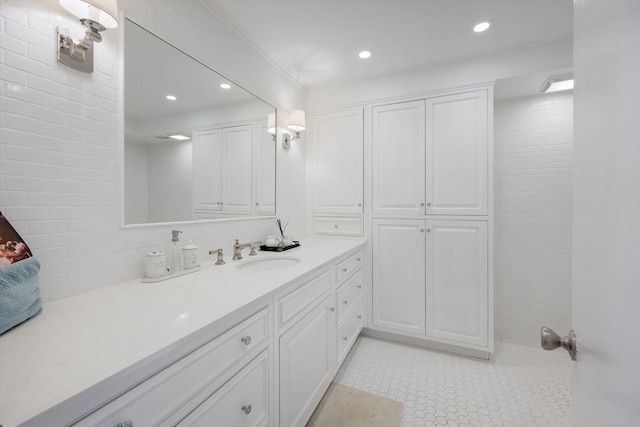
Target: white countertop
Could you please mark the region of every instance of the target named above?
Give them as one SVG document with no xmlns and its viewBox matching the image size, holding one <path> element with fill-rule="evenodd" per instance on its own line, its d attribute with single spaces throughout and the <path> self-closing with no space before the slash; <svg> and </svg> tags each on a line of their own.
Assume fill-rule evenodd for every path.
<svg viewBox="0 0 640 427">
<path fill-rule="evenodd" d="M 227 265 L 215 266 L 212 261 L 205 263 L 200 271 L 157 283 L 144 283 L 138 280 L 46 303 L 41 314 L 0 337 L 0 425 L 7 427 L 15 426 L 64 402 L 78 401 L 78 394 L 107 380 L 114 382 L 133 366 L 160 355 L 175 343 L 251 304 L 270 295 L 279 288 L 355 249 L 363 244 L 364 240 L 315 238 L 302 241 L 302 246 L 279 254 L 300 257 L 301 263 L 280 270 L 252 273 L 237 268 L 238 264 L 256 258 L 244 255 L 245 261 L 232 261 L 230 254 L 226 254 Z M 273 252 L 259 252 L 259 257 L 280 255 Z"/>
</svg>

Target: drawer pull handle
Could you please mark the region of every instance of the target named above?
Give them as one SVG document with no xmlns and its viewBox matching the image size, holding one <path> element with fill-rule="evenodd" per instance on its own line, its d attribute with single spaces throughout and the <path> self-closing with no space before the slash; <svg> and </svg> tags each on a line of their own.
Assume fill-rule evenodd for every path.
<svg viewBox="0 0 640 427">
<path fill-rule="evenodd" d="M 248 335 L 241 338 L 241 342 L 248 346 L 251 342 L 251 340 L 252 340 L 250 335 Z"/>
<path fill-rule="evenodd" d="M 348 336 L 344 336 L 341 338 L 345 341 L 349 340 L 348 339 Z"/>
<path fill-rule="evenodd" d="M 246 405 L 243 405 L 241 409 L 246 415 L 249 415 L 252 409 L 252 405 L 250 404 Z"/>
<path fill-rule="evenodd" d="M 128 420 L 118 423 L 116 427 L 133 427 L 134 425 L 132 421 Z"/>
<path fill-rule="evenodd" d="M 347 268 L 343 268 L 342 271 L 346 273 L 348 271 Z"/>
</svg>

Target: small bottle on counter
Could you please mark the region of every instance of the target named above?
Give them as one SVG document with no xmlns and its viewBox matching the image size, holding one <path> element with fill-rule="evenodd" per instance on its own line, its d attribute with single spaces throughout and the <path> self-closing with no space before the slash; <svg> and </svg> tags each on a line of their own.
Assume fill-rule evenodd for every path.
<svg viewBox="0 0 640 427">
<path fill-rule="evenodd" d="M 171 262 L 170 273 L 175 273 L 179 272 L 183 270 L 183 261 L 182 250 L 180 246 L 179 239 L 179 234 L 183 232 L 177 230 L 172 230 L 171 250 L 170 251 Z"/>
</svg>

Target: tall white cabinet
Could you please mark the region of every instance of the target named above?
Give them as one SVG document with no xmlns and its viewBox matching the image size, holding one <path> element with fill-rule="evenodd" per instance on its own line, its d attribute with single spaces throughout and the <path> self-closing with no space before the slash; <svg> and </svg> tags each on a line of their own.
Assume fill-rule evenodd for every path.
<svg viewBox="0 0 640 427">
<path fill-rule="evenodd" d="M 493 350 L 490 234 L 491 230 L 491 122 L 490 93 L 488 88 L 469 92 L 376 106 L 372 106 L 372 197 L 371 218 L 372 276 L 370 329 L 489 353 Z"/>
</svg>

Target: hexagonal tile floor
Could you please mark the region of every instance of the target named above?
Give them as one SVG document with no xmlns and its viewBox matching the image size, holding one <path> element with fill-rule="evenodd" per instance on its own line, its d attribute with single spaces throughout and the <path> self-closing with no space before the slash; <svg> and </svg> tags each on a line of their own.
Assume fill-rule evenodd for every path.
<svg viewBox="0 0 640 427">
<path fill-rule="evenodd" d="M 366 337 L 360 337 L 334 380 L 342 384 L 403 402 L 404 408 L 402 427 L 424 426 L 475 427 L 570 427 L 571 381 L 572 363 L 566 352 L 557 351 L 549 352 L 536 348 L 497 342 L 493 360 L 486 361 L 382 341 Z"/>
</svg>

